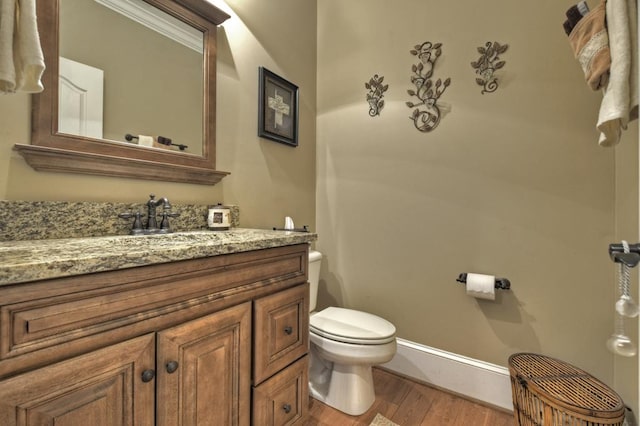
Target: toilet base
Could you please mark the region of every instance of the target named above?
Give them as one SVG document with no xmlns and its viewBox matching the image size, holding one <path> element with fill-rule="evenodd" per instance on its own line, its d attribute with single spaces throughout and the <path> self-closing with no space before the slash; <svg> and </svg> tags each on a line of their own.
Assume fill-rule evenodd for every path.
<svg viewBox="0 0 640 426">
<path fill-rule="evenodd" d="M 333 369 L 321 368 L 313 373 L 314 369 L 318 368 L 318 364 L 311 367 L 310 382 L 310 392 L 312 397 L 332 407 L 350 415 L 360 415 L 367 411 L 375 401 L 375 397 L 371 365 L 346 365 L 333 363 Z"/>
</svg>

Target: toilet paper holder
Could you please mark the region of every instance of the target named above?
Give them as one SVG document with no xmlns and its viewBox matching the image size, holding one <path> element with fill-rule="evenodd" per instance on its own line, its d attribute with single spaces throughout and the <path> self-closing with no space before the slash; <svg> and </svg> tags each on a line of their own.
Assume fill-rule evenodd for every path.
<svg viewBox="0 0 640 426">
<path fill-rule="evenodd" d="M 496 278 L 495 281 L 495 286 L 493 286 L 497 289 L 509 290 L 511 286 L 510 282 L 508 279 L 504 278 Z M 460 283 L 466 284 L 467 280 L 467 273 L 460 273 L 456 281 Z"/>
</svg>

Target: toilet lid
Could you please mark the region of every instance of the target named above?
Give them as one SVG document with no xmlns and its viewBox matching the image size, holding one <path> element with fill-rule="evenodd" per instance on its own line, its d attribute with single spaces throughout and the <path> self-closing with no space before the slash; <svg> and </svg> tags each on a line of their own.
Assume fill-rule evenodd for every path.
<svg viewBox="0 0 640 426">
<path fill-rule="evenodd" d="M 332 340 L 349 343 L 366 344 L 382 344 L 390 342 L 394 340 L 396 331 L 395 326 L 388 321 L 375 315 L 359 311 L 349 309 L 333 307 L 329 307 L 318 313 L 311 316 L 310 321 L 310 330 L 316 334 Z"/>
</svg>

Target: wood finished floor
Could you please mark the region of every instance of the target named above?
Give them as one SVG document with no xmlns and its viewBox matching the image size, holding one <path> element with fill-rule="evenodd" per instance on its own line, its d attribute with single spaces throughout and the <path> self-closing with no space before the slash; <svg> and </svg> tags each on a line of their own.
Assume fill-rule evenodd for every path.
<svg viewBox="0 0 640 426">
<path fill-rule="evenodd" d="M 309 418 L 303 425 L 308 426 L 368 426 L 378 412 L 400 426 L 514 426 L 514 419 L 512 414 L 491 408 L 425 385 L 415 382 L 378 368 L 374 368 L 373 373 L 376 399 L 372 407 L 365 413 L 357 417 L 349 416 L 324 404 L 312 399 Z"/>
</svg>

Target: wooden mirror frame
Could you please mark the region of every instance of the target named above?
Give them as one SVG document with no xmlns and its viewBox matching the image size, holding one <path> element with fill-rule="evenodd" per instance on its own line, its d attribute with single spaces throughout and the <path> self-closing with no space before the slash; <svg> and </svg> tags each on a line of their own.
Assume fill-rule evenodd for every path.
<svg viewBox="0 0 640 426">
<path fill-rule="evenodd" d="M 37 1 L 38 27 L 46 65 L 42 80 L 45 91 L 32 97 L 32 136 L 31 145 L 17 143 L 14 147 L 34 170 L 110 176 L 141 179 L 192 183 L 213 185 L 230 173 L 215 170 L 216 142 L 216 27 L 230 16 L 204 0 L 143 0 L 151 5 L 202 31 L 204 39 L 203 66 L 203 152 L 201 157 L 178 152 L 110 142 L 106 140 L 58 133 L 59 6 L 60 0 Z"/>
</svg>

